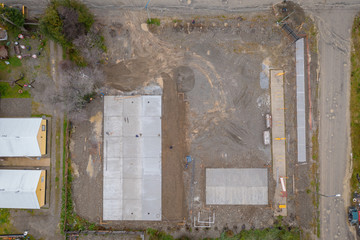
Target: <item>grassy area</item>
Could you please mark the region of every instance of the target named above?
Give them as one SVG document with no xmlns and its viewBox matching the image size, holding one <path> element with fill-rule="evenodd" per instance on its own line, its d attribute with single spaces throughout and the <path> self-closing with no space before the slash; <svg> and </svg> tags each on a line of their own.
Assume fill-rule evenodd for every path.
<svg viewBox="0 0 360 240">
<path fill-rule="evenodd" d="M 151 20 L 147 19 L 147 24 L 153 24 L 159 26 L 160 26 L 160 19 L 156 18 L 152 18 L 150 19 Z"/>
<path fill-rule="evenodd" d="M 351 57 L 351 92 L 350 101 L 351 123 L 351 139 L 352 145 L 353 163 L 352 161 L 353 168 L 353 172 L 351 180 L 351 191 L 360 191 L 360 185 L 357 179 L 357 174 L 360 174 L 360 17 L 359 15 L 355 17 L 352 33 L 352 37 L 353 47 Z"/>
<path fill-rule="evenodd" d="M 313 133 L 312 138 L 312 160 L 314 161 L 311 166 L 310 170 L 310 176 L 311 180 L 310 185 L 311 189 L 307 189 L 307 193 L 312 195 L 312 201 L 315 211 L 316 209 L 316 214 L 313 215 L 312 223 L 313 233 L 317 235 L 317 237 L 320 237 L 320 216 L 319 205 L 320 201 L 319 194 L 313 194 L 315 193 L 319 193 L 320 184 L 319 183 L 318 178 L 319 156 L 318 158 L 319 153 L 319 149 L 318 136 L 319 132 L 317 128 Z"/>
<path fill-rule="evenodd" d="M 218 239 L 223 240 L 261 240 L 265 239 L 270 240 L 300 240 L 301 230 L 297 228 L 293 228 L 286 226 L 282 224 L 282 218 L 278 218 L 274 226 L 270 228 L 260 229 L 244 230 L 237 234 L 235 234 L 230 230 L 223 232 Z M 149 228 L 149 229 L 145 230 L 149 240 L 175 240 L 171 235 L 164 232 Z M 185 238 L 180 238 L 183 239 Z"/>
<path fill-rule="evenodd" d="M 306 34 L 308 38 L 308 41 L 311 52 L 316 53 L 318 52 L 318 48 L 317 39 L 318 32 L 316 27 L 314 23 L 310 17 L 306 17 L 305 23 L 311 26 L 310 27 L 309 29 L 306 29 Z"/>
<path fill-rule="evenodd" d="M 22 66 L 22 63 L 20 59 L 15 56 L 13 56 L 8 59 L 9 60 L 0 60 L 0 70 L 2 71 L 6 71 L 10 73 L 13 67 L 18 67 Z"/>
<path fill-rule="evenodd" d="M 10 221 L 10 213 L 9 209 L 0 209 L 0 234 L 9 234 L 14 232 L 15 230 L 11 224 Z"/>
<path fill-rule="evenodd" d="M 0 82 L 0 97 L 3 98 L 30 98 L 31 96 L 31 95 L 27 90 L 23 90 L 20 86 L 16 85 L 13 87 L 12 88 L 8 82 Z"/>
</svg>

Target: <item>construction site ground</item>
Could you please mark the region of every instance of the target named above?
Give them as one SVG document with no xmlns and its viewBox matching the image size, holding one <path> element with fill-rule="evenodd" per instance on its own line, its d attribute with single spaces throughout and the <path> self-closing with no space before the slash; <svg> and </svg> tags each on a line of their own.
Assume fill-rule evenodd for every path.
<svg viewBox="0 0 360 240">
<path fill-rule="evenodd" d="M 272 178 L 271 145 L 265 146 L 263 142 L 263 132 L 265 128 L 265 114 L 270 112 L 269 68 L 284 70 L 287 177 L 287 216 L 284 221 L 291 225 L 300 226 L 312 233 L 314 219 L 312 195 L 307 193 L 312 176 L 310 165 L 296 166 L 295 47 L 292 40 L 276 23 L 277 19 L 269 8 L 268 12 L 256 13 L 216 15 L 188 15 L 172 13 L 152 12 L 150 16 L 160 18 L 160 26 L 146 24 L 147 15 L 145 11 L 108 11 L 106 15 L 100 10 L 94 10 L 103 26 L 108 52 L 105 68 L 107 85 L 104 94 L 111 95 L 163 94 L 162 143 L 162 208 L 163 216 L 161 222 L 120 221 L 102 222 L 102 147 L 103 125 L 103 99 L 99 96 L 86 107 L 86 120 L 73 122 L 70 146 L 74 179 L 73 184 L 73 194 L 75 211 L 79 216 L 106 228 L 142 230 L 150 227 L 168 232 L 177 237 L 185 236 L 200 237 L 217 237 L 225 230 L 231 230 L 235 233 L 245 229 L 271 227 L 275 219 L 272 203 L 276 181 Z M 205 168 L 262 168 L 269 168 L 269 206 L 207 206 L 205 200 Z M 215 213 L 215 222 L 210 229 L 194 227 L 194 218 L 200 211 L 204 217 L 208 212 Z M 312 28 L 312 23 L 302 12 L 293 19 L 299 32 Z M 316 76 L 316 45 L 311 60 L 311 73 Z M 191 155 L 193 161 L 186 166 L 186 155 Z M 312 111 L 316 112 L 316 100 Z"/>
<path fill-rule="evenodd" d="M 100 96 L 87 105 L 85 118 L 73 122 L 70 144 L 74 180 L 73 185 L 74 208 L 78 215 L 105 228 L 142 230 L 149 227 L 165 231 L 177 237 L 186 236 L 197 238 L 206 236 L 217 237 L 225 230 L 229 229 L 236 233 L 243 229 L 270 227 L 274 222 L 272 204 L 275 182 L 273 178 L 269 177 L 269 206 L 205 206 L 205 168 L 222 168 L 269 167 L 269 176 L 272 176 L 270 146 L 263 146 L 262 133 L 265 128 L 265 114 L 270 111 L 270 93 L 267 75 L 270 67 L 285 70 L 285 106 L 287 163 L 288 217 L 284 219 L 287 223 L 312 231 L 315 223 L 313 210 L 314 205 L 313 196 L 307 192 L 317 183 L 312 179 L 317 170 L 315 161 L 306 165 L 296 166 L 295 67 L 293 42 L 275 23 L 275 16 L 269 12 L 258 14 L 226 15 L 170 16 L 159 12 L 155 13 L 161 21 L 160 26 L 144 24 L 147 16 L 145 12 L 132 12 L 125 11 L 106 15 L 97 14 L 107 30 L 103 32 L 108 46 L 108 60 L 105 66 L 107 86 L 104 91 L 107 95 L 120 94 L 163 94 L 163 222 L 102 222 L 102 169 L 103 102 Z M 51 167 L 56 173 L 51 175 L 52 190 L 50 208 L 39 211 L 12 211 L 13 226 L 20 231 L 30 228 L 35 237 L 59 235 L 58 223 L 60 212 L 60 183 L 55 178 L 61 171 L 53 160 Z M 18 99 L 2 100 L 1 116 L 30 116 L 29 108 L 18 109 L 15 115 L 10 104 L 18 105 Z M 194 218 L 200 211 L 203 217 L 208 213 L 215 213 L 215 222 L 210 229 L 194 227 Z M 45 90 L 53 83 L 37 77 L 36 87 L 32 93 L 36 101 L 43 98 Z M 312 105 L 312 129 L 316 130 L 317 95 L 316 78 L 312 77 L 311 84 L 314 88 L 311 93 Z M 316 76 L 316 53 L 310 39 L 311 64 L 310 71 L 312 76 Z M 62 120 L 55 120 L 52 141 L 56 141 Z M 34 101 L 32 114 L 51 112 L 40 108 Z M 50 222 L 48 230 L 34 225 L 35 221 Z M 192 155 L 193 161 L 186 169 L 185 155 Z M 52 147 L 52 155 L 63 155 Z M 312 27 L 306 19 L 305 23 L 303 29 Z M 81 236 L 90 239 L 100 238 L 95 236 Z"/>
<path fill-rule="evenodd" d="M 170 8 L 165 11 L 149 10 L 150 17 L 159 19 L 160 26 L 145 24 L 149 14 L 144 10 L 128 10 L 99 5 L 89 5 L 104 36 L 108 50 L 104 67 L 106 82 L 102 92 L 107 95 L 163 94 L 162 139 L 162 222 L 138 222 L 132 221 L 102 222 L 102 179 L 103 101 L 100 95 L 86 106 L 84 115 L 72 122 L 70 144 L 73 180 L 72 184 L 74 209 L 79 216 L 105 229 L 122 230 L 141 230 L 152 228 L 164 231 L 176 237 L 188 236 L 192 238 L 217 237 L 226 229 L 236 233 L 244 229 L 271 227 L 275 219 L 272 204 L 276 182 L 272 177 L 271 146 L 264 146 L 262 136 L 265 125 L 265 114 L 270 112 L 270 94 L 268 73 L 270 68 L 282 69 L 285 73 L 284 77 L 287 177 L 287 216 L 282 220 L 292 226 L 300 226 L 308 235 L 316 232 L 318 222 L 316 218 L 318 205 L 313 193 L 318 188 L 317 173 L 317 113 L 318 83 L 317 33 L 312 21 L 297 5 L 287 1 L 287 12 L 275 16 L 271 7 L 266 11 L 250 13 L 234 13 L 196 9 L 187 15 L 182 8 Z M 1 72 L 1 78 L 10 83 L 19 78 L 20 72 L 25 74 L 25 83 L 35 81 L 30 91 L 32 98 L 22 99 L 0 99 L 0 117 L 23 117 L 52 115 L 50 135 L 51 140 L 50 161 L 45 163 L 49 178 L 48 207 L 40 210 L 11 210 L 11 233 L 20 233 L 27 230 L 37 239 L 62 239 L 60 227 L 63 154 L 64 114 L 47 102 L 58 85 L 60 77 L 58 67 L 64 56 L 61 47 L 50 40 L 38 59 L 23 59 L 22 65 Z M 205 201 L 205 168 L 252 168 L 262 168 L 267 167 L 269 171 L 269 206 L 206 206 Z M 295 74 L 295 43 L 275 22 L 295 11 L 286 21 L 296 33 L 307 34 L 306 44 L 309 68 L 306 64 L 306 89 L 311 89 L 310 96 L 306 95 L 308 142 L 308 164 L 296 165 L 296 97 Z M 200 211 L 203 218 L 209 213 L 215 213 L 215 223 L 209 228 L 194 227 L 194 219 Z M 39 14 L 47 4 L 27 4 Z M 80 239 L 104 239 L 105 236 L 81 235 Z M 32 49 L 36 49 L 41 42 L 37 39 L 31 39 Z M 186 155 L 191 155 L 193 160 L 186 168 Z M 109 239 L 119 239 L 116 235 L 105 235 Z M 44 168 L 42 161 L 39 166 L 30 166 Z M 279 4 L 277 10 L 283 8 Z"/>
</svg>

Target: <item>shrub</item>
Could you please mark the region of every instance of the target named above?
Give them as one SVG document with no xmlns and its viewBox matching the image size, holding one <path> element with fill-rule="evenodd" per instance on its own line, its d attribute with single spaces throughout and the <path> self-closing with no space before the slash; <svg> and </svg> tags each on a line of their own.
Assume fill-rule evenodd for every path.
<svg viewBox="0 0 360 240">
<path fill-rule="evenodd" d="M 25 20 L 23 15 L 20 10 L 16 9 L 17 8 L 12 8 L 5 6 L 4 7 L 0 7 L 0 14 L 4 16 L 7 19 L 16 25 L 11 24 L 3 18 L 1 18 L 1 23 L 6 26 L 8 30 L 13 31 L 17 31 L 19 27 L 20 28 L 23 27 Z"/>
<path fill-rule="evenodd" d="M 153 19 L 148 20 L 150 19 L 147 20 L 147 24 L 153 24 L 159 26 L 160 26 L 160 19 L 156 18 L 151 18 Z"/>
</svg>

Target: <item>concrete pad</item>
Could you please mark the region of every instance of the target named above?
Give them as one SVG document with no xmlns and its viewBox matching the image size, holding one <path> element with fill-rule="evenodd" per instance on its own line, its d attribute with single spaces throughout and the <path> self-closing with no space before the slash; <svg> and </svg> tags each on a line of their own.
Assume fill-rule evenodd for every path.
<svg viewBox="0 0 360 240">
<path fill-rule="evenodd" d="M 112 97 L 106 96 L 104 102 L 104 146 L 103 193 L 103 220 L 137 220 L 160 221 L 162 216 L 161 211 L 161 96 Z"/>
<path fill-rule="evenodd" d="M 1 161 L 0 162 L 0 166 L 13 167 L 49 167 L 50 165 L 50 158 L 40 158 L 39 160 L 35 159 L 23 158 L 17 158 L 13 157 L 11 158 L 2 158 L 5 160 Z"/>
<path fill-rule="evenodd" d="M 206 204 L 211 205 L 268 205 L 268 177 L 267 168 L 251 168 L 235 169 L 213 168 L 206 168 Z"/>
<path fill-rule="evenodd" d="M 285 156 L 286 152 L 285 148 L 286 140 L 285 134 L 284 95 L 284 75 L 280 75 L 283 73 L 283 70 L 270 70 L 271 80 L 271 111 L 273 124 L 272 131 L 272 147 L 273 169 L 273 177 L 277 184 L 275 189 L 274 202 L 274 211 L 275 216 L 287 216 L 287 208 L 279 208 L 280 205 L 286 205 L 287 199 L 286 192 L 283 192 L 280 182 L 281 177 L 284 179 L 286 187 L 286 160 Z"/>
</svg>

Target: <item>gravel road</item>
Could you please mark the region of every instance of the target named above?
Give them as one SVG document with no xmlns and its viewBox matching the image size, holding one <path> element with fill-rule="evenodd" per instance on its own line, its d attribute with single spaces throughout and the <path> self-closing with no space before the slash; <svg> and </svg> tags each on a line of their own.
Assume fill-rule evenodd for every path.
<svg viewBox="0 0 360 240">
<path fill-rule="evenodd" d="M 350 122 L 349 118 L 350 74 L 350 38 L 351 28 L 356 10 L 325 10 L 316 15 L 316 20 L 320 35 L 319 45 L 320 55 L 320 121 L 320 192 L 326 195 L 330 195 L 339 193 L 344 196 L 341 198 L 336 198 L 322 197 L 320 202 L 321 214 L 321 235 L 322 239 L 354 239 L 354 235 L 349 230 L 346 218 L 346 207 L 349 202 L 349 187 L 348 176 L 352 175 L 349 173 L 350 148 Z"/>
<path fill-rule="evenodd" d="M 222 11 L 231 12 L 244 12 L 267 11 L 274 4 L 282 1 L 276 0 L 244 0 L 240 1 L 236 0 L 218 0 L 214 1 L 204 0 L 176 0 L 178 1 L 170 0 L 151 0 L 147 7 L 151 10 L 172 11 L 213 11 L 218 12 Z M 121 9 L 134 10 L 140 10 L 144 8 L 148 0 L 79 0 L 87 5 L 92 9 L 115 10 Z M 342 9 L 360 9 L 360 2 L 357 0 L 349 0 L 345 1 L 337 0 L 301 0 L 299 1 L 294 1 L 302 6 L 304 10 L 314 11 L 315 10 Z M 36 15 L 41 14 L 50 0 L 5 0 L 5 4 L 25 4 L 29 10 L 29 14 L 33 14 Z M 103 14 L 107 14 L 104 11 Z"/>
</svg>

